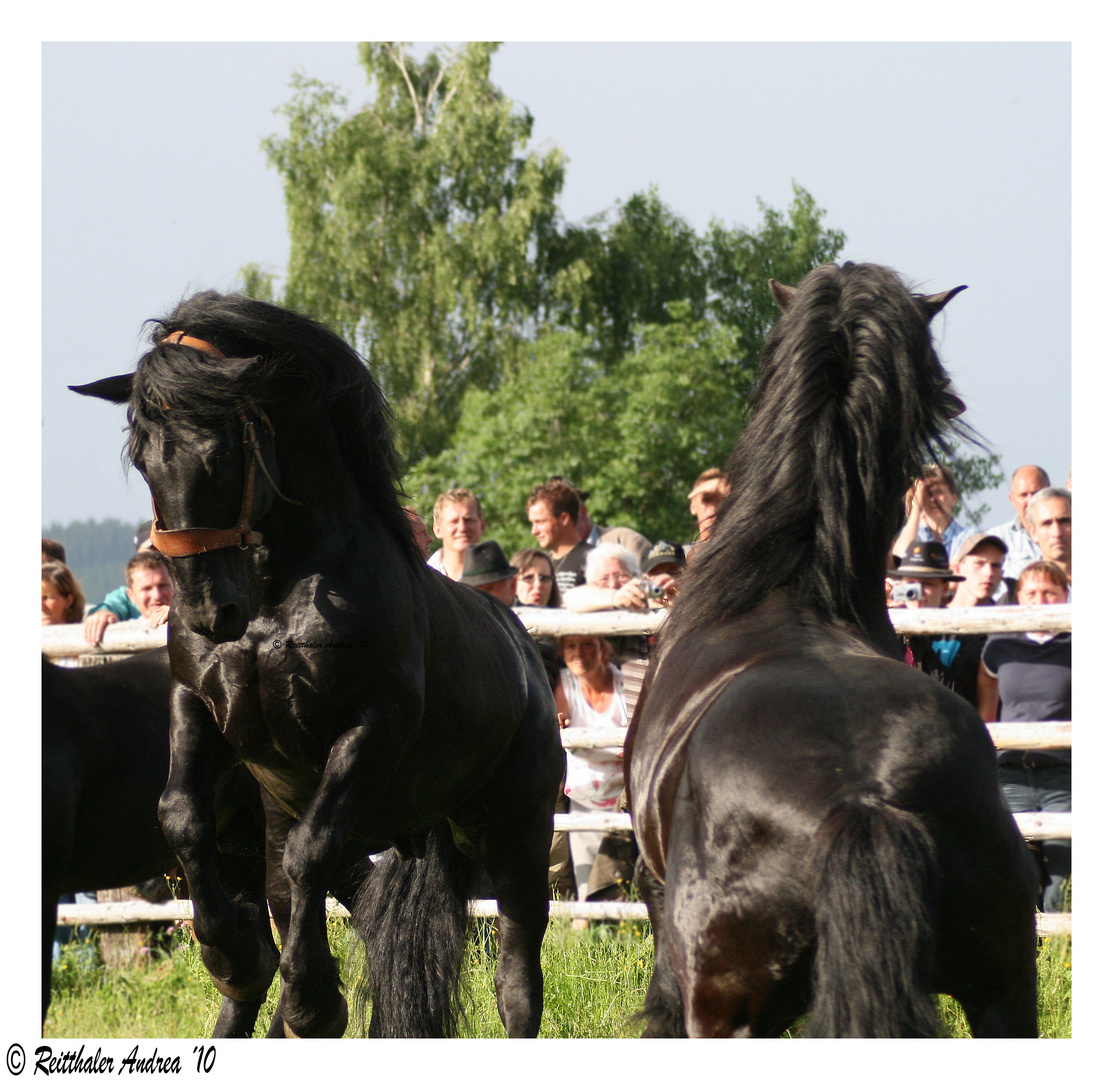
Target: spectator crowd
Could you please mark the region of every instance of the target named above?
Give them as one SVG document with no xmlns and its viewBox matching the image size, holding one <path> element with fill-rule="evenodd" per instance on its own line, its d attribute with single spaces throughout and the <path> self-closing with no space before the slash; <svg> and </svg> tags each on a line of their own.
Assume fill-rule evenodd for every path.
<svg viewBox="0 0 1113 1080">
<path fill-rule="evenodd" d="M 981 532 L 962 524 L 954 514 L 960 497 L 954 474 L 944 466 L 931 465 L 906 494 L 906 521 L 892 549 L 892 570 L 887 582 L 891 607 L 966 609 L 1004 604 L 1026 606 L 1069 603 L 1072 595 L 1072 497 L 1069 478 L 1066 487 L 1053 486 L 1044 468 L 1026 464 L 1013 471 L 1008 497 L 1016 516 Z M 1071 719 L 1071 633 L 1028 631 L 1011 633 L 914 635 L 907 638 L 905 659 L 965 698 L 987 723 L 1067 721 Z M 999 750 L 998 771 L 1004 800 L 1013 813 L 1071 811 L 1070 750 Z M 1049 839 L 1033 845 L 1041 878 L 1040 907 L 1047 911 L 1063 910 L 1065 884 L 1070 877 L 1071 847 L 1068 839 Z"/>
<path fill-rule="evenodd" d="M 642 612 L 669 606 L 682 591 L 688 561 L 709 538 L 731 485 L 720 468 L 701 472 L 686 496 L 693 521 L 691 543 L 649 538 L 629 527 L 609 527 L 591 519 L 586 494 L 558 475 L 536 484 L 522 504 L 536 545 L 507 554 L 498 542 L 484 538 L 488 525 L 478 493 L 459 486 L 440 494 L 433 506 L 431 530 L 415 508 L 408 509 L 416 541 L 431 570 L 485 593 L 510 608 L 548 607 L 580 612 L 615 610 Z M 1016 515 L 1006 522 L 980 531 L 959 520 L 960 491 L 952 470 L 932 463 L 906 494 L 904 523 L 894 543 L 886 586 L 891 607 L 961 608 L 1071 602 L 1071 488 L 1053 486 L 1042 468 L 1025 464 L 1013 472 L 1008 497 Z M 968 701 L 987 722 L 1070 720 L 1070 633 L 913 635 L 907 639 L 905 660 L 938 679 Z M 626 728 L 633 709 L 626 683 L 638 684 L 650 648 L 647 638 L 574 635 L 535 639 L 549 678 L 562 728 Z M 140 531 L 136 553 L 124 568 L 124 584 L 89 608 L 58 542 L 43 539 L 42 625 L 83 622 L 86 642 L 100 645 L 109 625 L 136 619 L 154 627 L 166 623 L 174 589 L 167 561 Z M 600 831 L 555 835 L 549 877 L 557 894 L 584 900 L 621 898 L 632 880 L 633 843 Z M 1006 751 L 998 755 L 1003 794 L 1012 810 L 1070 810 L 1070 752 Z M 623 806 L 621 749 L 571 749 L 556 812 L 617 810 Z M 1046 910 L 1058 910 L 1070 868 L 1070 841 L 1047 842 L 1040 856 Z"/>
</svg>

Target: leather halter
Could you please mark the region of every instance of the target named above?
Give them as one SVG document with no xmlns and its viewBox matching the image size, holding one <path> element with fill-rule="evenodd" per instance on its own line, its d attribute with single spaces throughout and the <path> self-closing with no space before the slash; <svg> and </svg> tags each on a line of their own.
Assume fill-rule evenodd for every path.
<svg viewBox="0 0 1113 1080">
<path fill-rule="evenodd" d="M 263 542 L 262 534 L 251 527 L 251 516 L 254 499 L 256 461 L 278 496 L 293 504 L 277 488 L 263 461 L 253 422 L 244 406 L 239 406 L 238 415 L 243 423 L 244 481 L 242 502 L 238 521 L 232 528 L 220 529 L 199 527 L 168 530 L 161 527 L 160 515 L 152 493 L 153 518 L 150 539 L 156 550 L 171 558 L 190 556 L 233 546 L 243 549 Z M 182 331 L 175 331 L 163 338 L 158 344 L 185 345 L 222 360 L 225 354 L 209 343 L 187 335 Z M 273 437 L 273 428 L 265 412 L 252 403 L 251 410 Z"/>
</svg>

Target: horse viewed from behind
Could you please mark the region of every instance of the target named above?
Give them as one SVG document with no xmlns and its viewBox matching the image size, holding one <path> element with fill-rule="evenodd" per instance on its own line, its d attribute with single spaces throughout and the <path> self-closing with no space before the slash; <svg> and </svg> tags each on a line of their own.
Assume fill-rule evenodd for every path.
<svg viewBox="0 0 1113 1080">
<path fill-rule="evenodd" d="M 691 562 L 684 589 L 660 638 L 627 740 L 627 785 L 642 862 L 637 875 L 654 923 L 655 967 L 645 1007 L 648 1035 L 776 1036 L 809 1011 L 808 1035 L 851 1037 L 929 1036 L 938 1033 L 932 992 L 950 993 L 963 1005 L 975 1036 L 1036 1036 L 1034 885 L 1030 857 L 998 790 L 994 749 L 983 724 L 968 703 L 904 663 L 884 602 L 885 557 L 901 522 L 902 497 L 923 462 L 940 453 L 962 407 L 935 353 L 928 323 L 960 289 L 933 296 L 914 295 L 888 268 L 851 263 L 817 267 L 794 289 L 771 282 L 782 315 L 767 339 L 750 421 L 730 460 L 731 493 L 720 510 L 715 532 Z"/>
<path fill-rule="evenodd" d="M 399 497 L 400 472 L 386 402 L 363 360 L 336 334 L 304 315 L 245 297 L 207 292 L 188 299 L 157 324 L 136 372 L 74 389 L 128 405 L 130 458 L 149 483 L 154 506 L 153 542 L 171 561 L 177 591 L 170 618 L 171 766 L 159 816 L 189 882 L 202 955 L 217 988 L 239 1001 L 260 998 L 278 967 L 283 981 L 273 1035 L 341 1036 L 349 1014 L 326 938 L 325 892 L 345 902 L 367 944 L 373 1035 L 440 1036 L 455 1032 L 460 1010 L 456 990 L 466 931 L 466 901 L 485 870 L 499 905 L 500 954 L 495 976 L 499 1010 L 509 1035 L 536 1036 L 542 1009 L 541 942 L 548 923 L 548 853 L 563 758 L 553 700 L 536 648 L 515 616 L 485 594 L 458 584 L 424 566 Z M 289 931 L 280 957 L 260 922 L 264 896 L 230 895 L 213 872 L 216 851 L 212 801 L 215 775 L 236 759 L 244 762 L 259 784 L 266 816 L 268 880 L 286 883 Z M 370 874 L 368 854 L 389 852 Z"/>
</svg>

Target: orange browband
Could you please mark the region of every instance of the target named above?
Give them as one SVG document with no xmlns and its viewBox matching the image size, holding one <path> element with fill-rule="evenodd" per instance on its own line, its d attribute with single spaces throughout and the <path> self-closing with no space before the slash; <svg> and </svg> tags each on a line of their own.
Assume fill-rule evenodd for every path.
<svg viewBox="0 0 1113 1080">
<path fill-rule="evenodd" d="M 183 345 L 205 353 L 215 358 L 224 359 L 225 355 L 217 348 L 204 340 L 191 336 L 182 331 L 173 331 L 160 340 L 159 344 Z"/>
</svg>

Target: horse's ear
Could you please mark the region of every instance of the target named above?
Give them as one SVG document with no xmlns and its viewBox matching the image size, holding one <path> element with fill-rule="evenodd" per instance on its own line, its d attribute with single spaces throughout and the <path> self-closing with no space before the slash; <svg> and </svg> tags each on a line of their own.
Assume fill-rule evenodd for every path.
<svg viewBox="0 0 1113 1080">
<path fill-rule="evenodd" d="M 130 400 L 132 388 L 133 374 L 108 377 L 91 383 L 78 386 L 70 385 L 69 389 L 80 394 L 100 398 L 118 404 L 123 404 Z"/>
<path fill-rule="evenodd" d="M 262 356 L 255 356 L 238 358 L 221 358 L 218 371 L 230 381 L 234 381 L 242 377 L 261 362 Z"/>
<path fill-rule="evenodd" d="M 781 311 L 785 313 L 794 299 L 797 291 L 795 287 L 787 286 L 780 283 L 773 279 L 769 279 L 769 284 L 770 290 L 775 301 Z"/>
<path fill-rule="evenodd" d="M 931 321 L 956 294 L 966 289 L 964 284 L 947 291 L 928 296 L 918 296 L 916 299 L 924 315 L 927 322 Z"/>
</svg>

